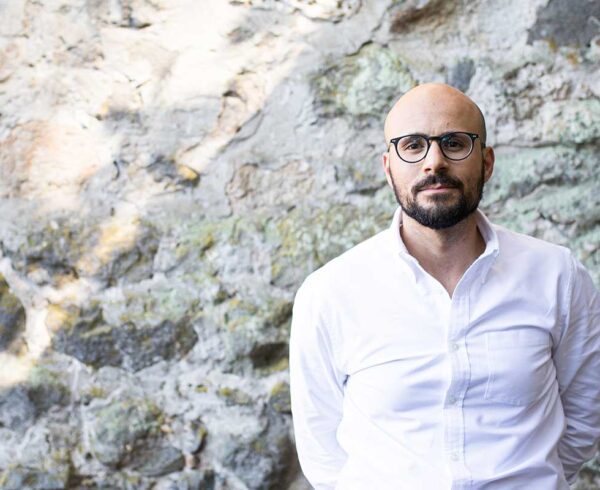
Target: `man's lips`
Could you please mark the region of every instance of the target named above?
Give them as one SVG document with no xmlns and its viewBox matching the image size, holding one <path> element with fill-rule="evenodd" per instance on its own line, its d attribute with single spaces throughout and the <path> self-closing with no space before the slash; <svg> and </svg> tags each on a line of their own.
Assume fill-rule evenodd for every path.
<svg viewBox="0 0 600 490">
<path fill-rule="evenodd" d="M 432 186 L 427 186 L 420 190 L 420 192 L 424 191 L 435 192 L 440 192 L 447 191 L 452 189 L 456 189 L 456 187 L 455 186 L 447 185 L 434 185 Z"/>
</svg>

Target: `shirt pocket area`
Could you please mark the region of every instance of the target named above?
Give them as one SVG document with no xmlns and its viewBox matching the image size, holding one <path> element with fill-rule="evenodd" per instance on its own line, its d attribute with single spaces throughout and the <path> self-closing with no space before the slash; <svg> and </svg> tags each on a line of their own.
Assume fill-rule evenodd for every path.
<svg viewBox="0 0 600 490">
<path fill-rule="evenodd" d="M 524 326 L 518 329 L 486 333 L 487 354 L 488 362 L 488 381 L 484 397 L 489 400 L 512 405 L 523 406 L 528 405 L 539 399 L 553 382 L 555 376 L 551 356 L 551 338 L 549 332 L 537 328 Z"/>
</svg>

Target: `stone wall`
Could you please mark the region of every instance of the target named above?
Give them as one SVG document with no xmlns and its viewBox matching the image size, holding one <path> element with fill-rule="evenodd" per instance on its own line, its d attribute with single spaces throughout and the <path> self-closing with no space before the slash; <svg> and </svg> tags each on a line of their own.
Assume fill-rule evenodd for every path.
<svg viewBox="0 0 600 490">
<path fill-rule="evenodd" d="M 474 0 L 0 0 L 0 489 L 306 489 L 297 466 L 291 429 L 287 367 L 287 341 L 294 292 L 307 274 L 337 254 L 388 225 L 395 204 L 381 172 L 382 122 L 387 109 L 400 94 L 421 81 L 447 81 L 469 94 L 484 110 L 498 159 L 494 177 L 485 190 L 484 210 L 501 224 L 571 247 L 600 281 L 600 177 L 600 2 L 587 0 Z M 583 470 L 577 488 L 597 489 L 600 459 Z"/>
</svg>

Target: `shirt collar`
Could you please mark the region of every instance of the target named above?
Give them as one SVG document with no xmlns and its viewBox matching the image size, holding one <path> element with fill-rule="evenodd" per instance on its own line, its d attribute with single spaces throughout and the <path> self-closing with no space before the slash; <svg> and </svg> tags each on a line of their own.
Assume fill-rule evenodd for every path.
<svg viewBox="0 0 600 490">
<path fill-rule="evenodd" d="M 488 262 L 482 270 L 481 279 L 484 282 L 493 261 L 499 252 L 499 243 L 497 234 L 492 224 L 486 216 L 481 210 L 476 209 L 476 222 L 479 230 L 486 244 L 486 248 L 478 260 L 484 259 Z M 393 249 L 396 254 L 413 265 L 419 265 L 416 260 L 408 251 L 401 237 L 400 228 L 402 225 L 402 209 L 398 207 L 394 214 L 390 228 Z M 491 257 L 492 260 L 487 261 L 487 257 Z"/>
<path fill-rule="evenodd" d="M 401 237 L 400 230 L 402 223 L 402 208 L 399 206 L 394 213 L 390 230 L 392 238 L 392 244 L 396 253 L 399 253 L 404 256 L 410 256 L 406 247 Z"/>
<path fill-rule="evenodd" d="M 478 228 L 486 244 L 486 247 L 482 255 L 483 256 L 492 255 L 497 257 L 499 250 L 499 243 L 497 234 L 492 224 L 487 217 L 481 210 L 477 209 L 476 212 L 476 220 Z"/>
</svg>

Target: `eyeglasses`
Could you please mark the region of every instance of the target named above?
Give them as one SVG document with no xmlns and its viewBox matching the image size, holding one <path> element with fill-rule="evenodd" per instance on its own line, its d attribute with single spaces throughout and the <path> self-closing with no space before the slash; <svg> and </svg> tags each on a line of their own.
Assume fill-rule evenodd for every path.
<svg viewBox="0 0 600 490">
<path fill-rule="evenodd" d="M 431 141 L 438 141 L 439 146 L 444 156 L 450 160 L 457 161 L 465 159 L 472 153 L 474 146 L 474 141 L 479 138 L 479 134 L 463 132 L 451 132 L 437 136 L 427 136 L 419 134 L 413 134 L 401 136 L 390 140 L 390 144 L 394 145 L 396 152 L 400 159 L 408 163 L 416 163 L 425 159 L 431 146 Z"/>
</svg>

